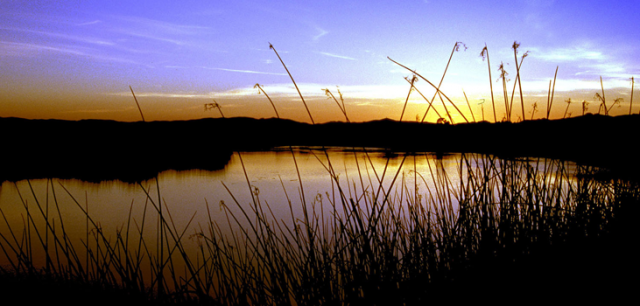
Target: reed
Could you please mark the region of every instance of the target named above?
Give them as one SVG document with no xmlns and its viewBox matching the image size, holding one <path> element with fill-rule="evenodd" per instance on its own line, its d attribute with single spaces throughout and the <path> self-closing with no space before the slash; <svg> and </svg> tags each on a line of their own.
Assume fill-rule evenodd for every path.
<svg viewBox="0 0 640 306">
<path fill-rule="evenodd" d="M 137 218 L 132 216 L 114 237 L 104 232 L 88 210 L 61 186 L 86 217 L 89 237 L 80 241 L 81 247 L 64 233 L 64 220 L 47 215 L 46 205 L 38 201 L 32 206 L 23 198 L 26 220 L 23 239 L 18 238 L 14 229 L 0 235 L 4 256 L 12 259 L 11 271 L 93 283 L 103 288 L 115 288 L 126 291 L 129 296 L 141 296 L 173 303 L 195 301 L 229 305 L 257 304 L 266 305 L 299 305 L 320 304 L 361 305 L 390 302 L 413 304 L 421 301 L 446 297 L 444 289 L 453 286 L 463 291 L 470 288 L 464 286 L 477 268 L 492 262 L 515 263 L 575 240 L 606 235 L 611 231 L 616 212 L 629 199 L 639 200 L 638 189 L 621 180 L 599 181 L 595 175 L 597 168 L 580 166 L 573 173 L 565 162 L 545 159 L 523 160 L 508 160 L 477 154 L 460 154 L 456 171 L 448 171 L 441 160 L 433 160 L 424 155 L 415 156 L 429 167 L 428 173 L 418 173 L 413 166 L 414 184 L 405 183 L 405 168 L 400 167 L 390 178 L 391 184 L 377 197 L 375 193 L 343 194 L 334 197 L 315 197 L 301 216 L 293 213 L 293 202 L 287 194 L 285 201 L 290 207 L 290 220 L 276 220 L 269 204 L 261 200 L 259 189 L 250 187 L 255 200 L 248 205 L 234 198 L 231 204 L 221 203 L 222 212 L 227 215 L 228 224 L 219 224 L 212 220 L 208 203 L 209 223 L 199 227 L 174 225 L 169 208 L 162 211 L 147 187 L 140 186 L 152 210 L 145 210 L 137 231 L 132 232 L 129 224 L 137 224 Z M 162 242 L 168 253 L 163 257 L 151 251 L 149 241 L 143 238 L 144 221 L 152 212 L 158 216 L 166 234 Z M 357 175 L 369 184 L 365 190 L 381 189 L 371 169 Z M 49 264 L 43 269 L 34 265 L 34 254 L 43 251 Z M 186 249 L 185 240 L 188 232 L 199 241 L 197 252 Z M 47 242 L 42 227 L 35 226 L 37 214 L 53 240 Z M 139 242 L 132 244 L 129 236 L 140 235 Z M 26 237 L 38 243 L 29 246 Z M 48 194 L 55 196 L 57 192 L 52 188 Z M 498 275 L 508 270 L 494 270 Z M 164 278 L 157 274 L 164 270 Z"/>
<path fill-rule="evenodd" d="M 135 101 L 141 116 L 143 122 L 145 122 L 144 116 L 140 106 L 138 102 L 134 92 L 131 86 L 129 86 L 130 88 L 130 90 L 134 98 L 134 102 Z"/>
<path fill-rule="evenodd" d="M 405 110 L 412 91 L 414 90 L 414 84 L 417 79 L 417 78 L 414 74 L 409 82 L 410 84 L 410 88 L 409 90 L 403 107 L 399 121 L 402 121 Z"/>
<path fill-rule="evenodd" d="M 631 88 L 630 102 L 629 111 L 629 115 L 631 115 L 632 111 L 633 98 L 634 88 L 635 80 L 634 82 L 634 78 L 632 75 L 631 80 L 632 85 Z"/>
<path fill-rule="evenodd" d="M 342 93 L 340 91 L 338 87 L 337 89 L 341 102 L 342 103 L 340 103 L 329 89 L 322 89 L 328 97 L 334 100 L 342 113 L 345 117 L 345 121 L 346 120 L 348 124 L 350 121 L 347 114 Z M 404 110 L 403 108 L 403 112 L 404 114 Z M 406 103 L 405 106 L 406 108 Z"/>
<path fill-rule="evenodd" d="M 281 118 L 280 117 L 275 106 L 275 105 L 269 96 L 259 83 L 254 84 L 254 88 L 258 88 L 259 89 L 258 94 L 262 93 L 266 96 L 273 108 L 277 118 Z"/>
<path fill-rule="evenodd" d="M 466 101 L 469 108 L 469 110 L 472 116 L 472 119 L 475 123 L 476 121 L 475 117 L 474 115 L 470 104 L 466 94 L 463 89 L 463 94 L 465 98 L 465 102 Z"/>
<path fill-rule="evenodd" d="M 427 100 L 430 104 L 421 121 L 421 122 L 425 122 L 424 121 L 428 112 L 431 107 L 431 105 L 435 99 L 436 95 L 440 94 L 439 93 L 439 90 L 443 82 L 445 76 L 447 72 L 454 53 L 458 51 L 459 51 L 460 47 L 463 46 L 465 51 L 468 49 L 466 45 L 462 42 L 456 42 L 452 50 L 444 71 L 435 93 L 431 100 Z M 453 119 L 451 117 L 444 101 L 440 95 L 440 97 L 441 101 L 451 123 L 453 123 Z"/>
<path fill-rule="evenodd" d="M 490 91 L 491 95 L 492 103 L 494 118 L 494 122 L 497 122 L 497 117 L 495 107 L 495 103 L 492 86 L 493 81 L 492 81 L 490 65 L 489 53 L 488 48 L 485 43 L 485 47 L 482 50 L 480 54 L 484 62 L 485 57 L 486 57 L 488 65 L 489 80 L 490 86 Z"/>
<path fill-rule="evenodd" d="M 605 115 L 608 115 L 608 110 L 606 105 L 606 101 L 604 89 L 602 78 L 600 75 L 600 79 L 602 94 L 599 98 L 601 101 L 601 107 L 604 109 Z"/>
<path fill-rule="evenodd" d="M 569 107 L 571 104 L 572 103 L 571 98 L 568 98 L 568 99 L 564 101 L 568 104 L 567 105 L 565 109 L 565 111 L 563 115 L 563 119 L 567 117 Z M 570 116 L 570 113 L 569 114 Z"/>
<path fill-rule="evenodd" d="M 456 105 L 452 102 L 450 98 L 443 93 L 440 89 L 427 79 L 420 74 L 413 70 L 388 57 L 387 57 L 389 60 L 398 65 L 408 70 L 417 76 L 424 80 L 435 89 L 437 94 L 440 96 L 445 98 L 457 111 L 463 118 L 468 124 L 468 120 Z"/>
<path fill-rule="evenodd" d="M 413 90 L 415 90 L 429 105 L 427 108 L 423 117 L 420 121 L 422 123 L 431 109 L 435 111 L 438 118 L 443 118 L 442 116 L 433 105 L 433 98 L 430 100 L 424 96 L 424 95 L 417 87 L 413 86 L 412 85 Z M 405 78 L 406 81 L 410 83 L 413 81 L 413 77 L 411 82 L 408 78 L 407 78 Z"/>
<path fill-rule="evenodd" d="M 550 83 L 549 90 L 550 96 L 548 96 L 547 107 L 547 119 L 549 119 L 550 114 L 554 98 L 555 89 L 555 85 L 557 76 L 558 68 L 560 67 L 557 67 L 555 72 L 553 82 L 553 87 L 551 84 L 551 80 Z"/>
<path fill-rule="evenodd" d="M 502 80 L 503 88 L 504 101 L 505 111 L 505 116 L 503 119 L 503 121 L 511 122 L 511 104 L 509 101 L 506 84 L 509 81 L 506 77 L 508 74 L 505 69 L 504 65 L 501 61 L 500 67 L 499 65 L 498 71 L 501 73 L 497 81 Z"/>
<path fill-rule="evenodd" d="M 287 73 L 290 77 L 302 101 L 309 116 L 312 123 L 312 124 L 316 124 L 315 123 L 307 105 L 307 104 L 298 87 L 296 82 L 278 53 L 274 46 L 270 43 L 269 44 L 269 48 L 272 49 L 282 64 L 285 69 Z"/>
<path fill-rule="evenodd" d="M 514 59 L 516 66 L 516 79 L 518 83 L 520 99 L 521 100 L 522 120 L 525 120 L 525 112 L 523 96 L 522 88 L 521 86 L 520 71 L 524 58 L 528 55 L 528 51 L 523 54 L 522 58 L 520 63 L 518 63 L 517 50 L 519 48 L 520 44 L 515 41 L 514 42 L 512 46 L 512 47 L 514 51 Z M 512 102 L 513 100 L 513 93 L 512 95 Z M 514 86 L 515 88 L 515 84 L 514 82 Z M 515 93 L 515 89 L 514 87 L 514 91 Z"/>
<path fill-rule="evenodd" d="M 376 169 L 367 150 L 353 151 L 358 174 L 340 181 L 325 148 L 326 163 L 319 158 L 332 182 L 332 190 L 307 199 L 293 148 L 290 147 L 300 186 L 297 196 L 290 196 L 283 184 L 282 206 L 289 210 L 287 218 L 277 218 L 271 204 L 261 199 L 259 187 L 252 185 L 240 152 L 239 157 L 252 201 L 243 204 L 223 182 L 232 200 L 228 204 L 220 200 L 219 209 L 227 222 L 215 222 L 209 203 L 205 200 L 208 223 L 192 225 L 195 214 L 184 224 L 176 224 L 171 214 L 172 207 L 183 203 L 163 203 L 157 178 L 155 189 L 140 183 L 138 187 L 145 196 L 141 215 L 134 215 L 131 202 L 127 221 L 113 233 L 107 233 L 91 213 L 88 199 L 82 203 L 60 182 L 47 181 L 45 199 L 39 198 L 29 181 L 28 199 L 16 185 L 24 215 L 22 227 L 11 224 L 5 211 L 0 207 L 5 230 L 0 231 L 1 259 L 9 265 L 0 267 L 0 278 L 26 276 L 33 280 L 88 284 L 104 292 L 120 292 L 122 297 L 160 304 L 269 305 L 370 305 L 397 304 L 414 305 L 459 299 L 464 292 L 473 300 L 490 289 L 497 294 L 534 295 L 547 293 L 532 288 L 542 282 L 553 288 L 567 285 L 553 278 L 554 269 L 563 267 L 554 261 L 597 250 L 591 259 L 612 260 L 619 256 L 615 249 L 598 248 L 602 239 L 627 235 L 621 219 L 633 213 L 640 201 L 640 189 L 635 182 L 603 176 L 603 169 L 556 160 L 538 158 L 506 159 L 491 155 L 463 153 L 454 158 L 433 158 L 428 154 L 404 153 L 396 171 L 389 170 L 389 157 L 382 169 Z M 86 230 L 83 237 L 73 237 L 60 208 L 57 188 L 61 188 L 84 219 Z M 440 89 L 416 72 L 390 59 L 413 73 L 410 92 L 417 78 L 425 80 L 467 120 L 462 113 Z M 570 280 L 583 284 L 599 280 L 590 262 L 576 268 L 595 273 L 584 281 L 578 276 Z M 349 122 L 342 94 L 339 101 L 328 89 L 324 89 Z M 505 96 L 506 118 L 510 118 L 505 76 L 501 74 Z M 546 110 L 548 119 L 553 99 L 551 82 Z M 261 86 L 255 85 L 269 100 L 279 118 L 276 106 Z M 428 170 L 418 172 L 417 163 L 425 165 Z M 514 279 L 513 270 L 527 272 Z M 304 99 L 298 91 L 313 124 L 313 119 Z M 408 156 L 413 156 L 413 167 L 405 163 Z M 454 171 L 447 167 L 447 162 L 455 162 Z M 217 108 L 224 119 L 219 103 L 209 107 Z M 188 241 L 195 241 L 197 246 L 190 248 Z M 579 251 L 565 251 L 576 245 Z M 155 217 L 155 232 L 150 221 Z"/>
</svg>

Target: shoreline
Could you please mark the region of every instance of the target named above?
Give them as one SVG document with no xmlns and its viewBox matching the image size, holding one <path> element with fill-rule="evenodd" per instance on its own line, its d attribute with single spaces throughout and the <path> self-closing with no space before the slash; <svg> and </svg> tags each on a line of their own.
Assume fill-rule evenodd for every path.
<svg viewBox="0 0 640 306">
<path fill-rule="evenodd" d="M 284 119 L 212 118 L 184 121 L 122 122 L 106 120 L 35 120 L 16 118 L 0 118 L 0 127 L 4 132 L 5 163 L 0 164 L 0 181 L 13 181 L 38 178 L 75 178 L 89 181 L 120 180 L 133 182 L 151 178 L 163 171 L 196 169 L 209 170 L 223 169 L 234 151 L 260 151 L 289 146 L 308 147 L 376 148 L 392 152 L 477 153 L 494 155 L 504 158 L 537 157 L 566 160 L 608 169 L 611 175 L 635 180 L 639 178 L 640 163 L 631 155 L 635 148 L 632 142 L 633 132 L 640 131 L 640 114 L 613 117 L 601 115 L 586 115 L 567 119 L 549 120 L 543 119 L 513 123 L 465 123 L 450 125 L 395 121 L 387 119 L 358 123 L 331 122 L 313 125 Z"/>
</svg>

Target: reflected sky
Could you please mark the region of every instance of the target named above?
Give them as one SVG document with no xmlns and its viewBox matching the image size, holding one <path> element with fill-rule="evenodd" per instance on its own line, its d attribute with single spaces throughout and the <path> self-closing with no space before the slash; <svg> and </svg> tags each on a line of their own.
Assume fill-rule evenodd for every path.
<svg viewBox="0 0 640 306">
<path fill-rule="evenodd" d="M 92 183 L 75 180 L 46 179 L 3 183 L 0 188 L 0 207 L 9 217 L 13 226 L 20 228 L 24 211 L 20 195 L 32 209 L 36 209 L 36 198 L 42 207 L 49 206 L 52 214 L 56 214 L 54 210 L 56 199 L 62 210 L 66 227 L 72 232 L 85 233 L 85 220 L 81 208 L 86 209 L 107 230 L 114 231 L 125 226 L 131 208 L 133 219 L 141 223 L 145 205 L 151 210 L 151 202 L 158 203 L 158 186 L 164 208 L 169 210 L 176 225 L 185 226 L 195 214 L 194 225 L 208 223 L 207 204 L 215 221 L 226 224 L 226 216 L 220 208 L 221 200 L 236 213 L 240 214 L 235 201 L 245 209 L 249 209 L 252 199 L 238 153 L 234 154 L 226 169 L 215 171 L 194 170 L 188 171 L 165 171 L 158 176 L 158 185 L 155 180 L 144 181 L 137 185 L 118 181 L 108 181 L 100 183 Z M 292 203 L 295 212 L 299 214 L 302 193 L 297 170 L 290 150 L 261 152 L 242 152 L 242 157 L 252 190 L 261 203 L 268 204 L 278 218 L 287 220 L 291 218 L 287 195 Z M 357 153 L 358 164 L 354 156 L 354 152 L 329 150 L 330 160 L 345 195 L 352 198 L 377 192 L 378 180 L 382 180 L 386 191 L 397 176 L 395 183 L 399 191 L 404 183 L 412 186 L 415 177 L 413 156 L 398 155 L 387 159 L 383 152 Z M 319 199 L 326 205 L 340 200 L 337 186 L 332 180 L 326 168 L 329 164 L 323 152 L 301 149 L 296 151 L 296 161 L 304 190 L 306 202 L 310 204 Z M 425 184 L 432 184 L 431 173 L 439 162 L 454 178 L 460 155 L 445 156 L 442 160 L 435 160 L 433 155 L 416 155 L 416 169 L 425 179 L 418 177 L 421 191 L 426 191 Z"/>
<path fill-rule="evenodd" d="M 234 154 L 226 168 L 218 171 L 165 171 L 155 179 L 134 184 L 115 181 L 96 183 L 60 179 L 5 182 L 0 185 L 0 208 L 6 221 L 0 224 L 0 232 L 26 236 L 26 223 L 35 238 L 35 229 L 44 232 L 43 215 L 47 215 L 57 232 L 63 230 L 78 246 L 96 233 L 93 223 L 110 239 L 115 239 L 115 235 L 131 235 L 130 243 L 134 246 L 142 230 L 147 249 L 154 252 L 157 229 L 157 209 L 161 203 L 164 216 L 175 233 L 184 233 L 182 242 L 189 252 L 196 252 L 198 241 L 194 236 L 208 229 L 211 220 L 219 227 L 222 235 L 252 227 L 248 222 L 255 222 L 253 199 L 269 220 L 288 226 L 299 223 L 304 217 L 304 207 L 316 218 L 330 222 L 332 215 L 348 213 L 351 198 L 362 211 L 369 211 L 375 198 L 401 216 L 410 209 L 420 206 L 427 210 L 450 209 L 454 219 L 458 206 L 457 197 L 466 192 L 477 192 L 485 187 L 495 191 L 484 192 L 483 201 L 499 201 L 502 171 L 506 169 L 510 179 L 521 180 L 537 177 L 537 183 L 546 182 L 547 186 L 557 186 L 548 195 L 567 194 L 574 185 L 575 165 L 544 159 L 534 159 L 513 163 L 480 154 L 454 154 L 442 156 L 428 153 L 390 155 L 380 151 L 349 151 L 328 148 L 327 153 L 340 187 L 340 191 L 327 170 L 329 164 L 324 151 L 295 148 L 295 162 L 289 150 Z M 34 238 L 36 266 L 44 263 L 44 256 Z M 491 185 L 475 186 L 473 180 L 481 180 L 485 174 L 490 176 Z M 26 222 L 27 209 L 33 218 Z M 345 206 L 341 204 L 340 194 L 344 194 Z M 88 220 L 83 211 L 87 211 L 92 220 Z M 555 202 L 562 206 L 563 198 Z"/>
</svg>

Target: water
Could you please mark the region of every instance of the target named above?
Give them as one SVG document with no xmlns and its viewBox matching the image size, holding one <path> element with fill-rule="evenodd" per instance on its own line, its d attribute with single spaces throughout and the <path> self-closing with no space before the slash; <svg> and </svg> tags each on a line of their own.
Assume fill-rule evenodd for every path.
<svg viewBox="0 0 640 306">
<path fill-rule="evenodd" d="M 32 261 L 44 266 L 43 245 L 53 245 L 52 230 L 46 231 L 45 218 L 58 234 L 63 231 L 75 245 L 82 247 L 88 241 L 91 248 L 97 248 L 96 236 L 99 232 L 110 241 L 115 241 L 118 235 L 130 237 L 129 241 L 134 247 L 138 237 L 144 237 L 146 252 L 157 253 L 158 225 L 158 210 L 162 211 L 163 216 L 173 232 L 192 256 L 201 240 L 197 238 L 199 233 L 206 233 L 212 221 L 220 226 L 220 234 L 229 235 L 234 231 L 250 228 L 255 221 L 254 200 L 270 220 L 290 225 L 299 223 L 303 217 L 305 207 L 316 216 L 330 217 L 332 213 L 342 214 L 343 210 L 332 211 L 333 204 L 340 208 L 340 202 L 353 200 L 361 207 L 369 207 L 374 200 L 380 203 L 386 199 L 405 208 L 398 208 L 398 212 L 407 211 L 409 206 L 444 204 L 451 205 L 451 212 L 457 210 L 456 193 L 464 189 L 459 187 L 469 183 L 461 169 L 481 169 L 488 158 L 481 155 L 472 155 L 467 160 L 462 154 L 438 155 L 428 153 L 410 154 L 392 154 L 378 150 L 354 151 L 335 148 L 324 150 L 305 148 L 295 148 L 293 153 L 287 148 L 281 150 L 235 153 L 224 169 L 215 171 L 194 170 L 186 171 L 167 171 L 159 174 L 157 178 L 137 183 L 110 181 L 98 183 L 53 178 L 14 182 L 3 182 L 0 188 L 0 208 L 7 222 L 0 222 L 0 233 L 14 245 L 24 245 L 23 241 L 29 241 L 29 246 L 23 249 L 34 249 Z M 548 167 L 556 169 L 557 165 L 542 159 L 527 163 L 541 169 L 545 180 L 555 180 L 554 171 L 542 170 Z M 7 265 L 6 257 L 0 257 L 0 264 Z M 500 163 L 490 162 L 491 167 L 500 167 Z"/>
<path fill-rule="evenodd" d="M 0 190 L 0 240 L 4 253 L 0 255 L 0 265 L 24 271 L 31 265 L 65 272 L 65 265 L 88 268 L 76 273 L 83 279 L 118 281 L 130 277 L 146 286 L 157 286 L 163 279 L 170 279 L 163 290 L 200 286 L 233 290 L 255 282 L 270 283 L 269 276 L 274 271 L 290 276 L 289 268 L 303 272 L 310 247 L 325 261 L 343 266 L 347 263 L 356 264 L 341 274 L 339 269 L 330 273 L 336 280 L 331 285 L 348 281 L 363 264 L 371 264 L 365 269 L 380 269 L 379 262 L 404 264 L 385 267 L 390 276 L 410 277 L 414 268 L 427 269 L 420 273 L 437 275 L 478 250 L 478 241 L 488 241 L 497 247 L 525 254 L 540 240 L 561 241 L 567 234 L 598 227 L 586 223 L 601 220 L 590 216 L 611 215 L 607 203 L 617 197 L 617 185 L 592 179 L 587 170 L 572 163 L 541 159 L 506 160 L 479 154 L 392 154 L 376 150 L 353 151 L 334 148 L 327 150 L 296 148 L 293 155 L 288 149 L 234 154 L 226 168 L 216 171 L 169 171 L 159 174 L 157 178 L 133 184 L 116 181 L 90 183 L 77 180 L 47 179 L 3 183 Z M 423 265 L 424 258 L 437 258 L 443 262 Z M 267 254 L 281 254 L 282 262 L 273 260 Z M 377 261 L 359 261 L 365 257 L 374 255 Z M 162 232 L 158 230 L 161 216 L 165 220 Z M 568 224 L 577 227 L 578 231 L 568 230 Z M 141 264 L 131 269 L 130 262 Z M 438 249 L 424 248 L 425 243 Z M 215 289 L 206 292 L 215 296 Z M 46 253 L 51 259 L 47 265 Z"/>
<path fill-rule="evenodd" d="M 367 192 L 373 192 L 379 179 L 387 189 L 398 172 L 396 184 L 400 184 L 404 175 L 405 183 L 413 186 L 415 157 L 415 170 L 423 176 L 429 176 L 436 163 L 435 155 L 427 154 L 405 157 L 403 167 L 399 170 L 405 155 L 389 155 L 379 151 L 355 152 L 338 149 L 329 149 L 326 156 L 323 151 L 297 148 L 295 152 L 295 164 L 290 150 L 235 153 L 226 168 L 216 171 L 193 170 L 185 171 L 166 171 L 159 174 L 157 182 L 153 179 L 136 184 L 117 181 L 108 181 L 97 183 L 55 178 L 13 182 L 4 181 L 0 188 L 0 206 L 12 226 L 21 226 L 25 209 L 23 202 L 36 213 L 38 203 L 48 215 L 59 218 L 55 203 L 60 207 L 63 221 L 68 228 L 82 233 L 86 223 L 86 218 L 82 210 L 87 210 L 90 216 L 105 229 L 116 229 L 124 227 L 130 215 L 140 223 L 145 205 L 150 209 L 151 202 L 158 204 L 158 187 L 164 208 L 168 210 L 177 225 L 186 225 L 195 213 L 193 224 L 208 222 L 207 203 L 214 221 L 226 222 L 226 216 L 219 211 L 221 201 L 234 208 L 236 202 L 246 208 L 252 201 L 252 192 L 262 202 L 268 204 L 279 218 L 291 218 L 287 198 L 298 208 L 304 191 L 306 203 L 321 198 L 335 202 L 338 193 L 337 186 L 332 180 L 328 170 L 332 166 L 344 193 L 352 197 L 362 196 L 363 185 Z M 449 172 L 455 173 L 459 156 L 451 155 L 437 160 L 447 167 Z M 419 183 L 424 186 L 424 181 L 418 176 Z"/>
</svg>

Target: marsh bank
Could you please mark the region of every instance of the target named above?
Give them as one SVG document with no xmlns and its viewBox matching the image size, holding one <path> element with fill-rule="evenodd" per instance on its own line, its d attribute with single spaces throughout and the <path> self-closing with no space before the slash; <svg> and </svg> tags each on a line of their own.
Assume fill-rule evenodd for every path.
<svg viewBox="0 0 640 306">
<path fill-rule="evenodd" d="M 544 157 L 561 159 L 608 168 L 617 175 L 637 178 L 640 162 L 633 156 L 635 132 L 640 130 L 640 115 L 617 116 L 588 115 L 557 120 L 534 120 L 515 123 L 503 122 L 495 123 L 483 122 L 446 125 L 429 123 L 399 122 L 387 119 L 358 123 L 332 122 L 314 125 L 281 119 L 213 118 L 185 121 L 123 122 L 105 120 L 31 120 L 16 118 L 0 118 L 0 128 L 3 132 L 3 161 L 0 165 L 0 180 L 15 180 L 50 177 L 73 178 L 95 181 L 114 179 L 133 181 L 149 178 L 162 171 L 196 169 L 215 170 L 224 168 L 234 151 L 260 151 L 285 146 L 335 146 L 349 148 L 383 148 L 390 151 L 417 152 L 468 152 L 494 154 L 503 157 Z"/>
</svg>

